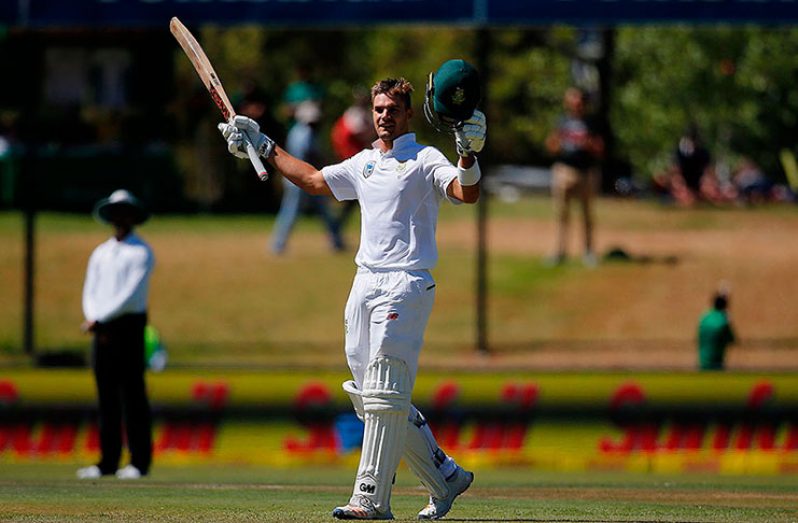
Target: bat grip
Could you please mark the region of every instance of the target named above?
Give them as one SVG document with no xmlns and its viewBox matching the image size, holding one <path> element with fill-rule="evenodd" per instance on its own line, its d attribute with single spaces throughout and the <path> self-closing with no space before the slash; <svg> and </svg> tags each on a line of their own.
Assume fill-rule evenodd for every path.
<svg viewBox="0 0 798 523">
<path fill-rule="evenodd" d="M 261 181 L 266 181 L 268 178 L 268 173 L 265 167 L 253 145 L 247 141 L 246 146 L 246 150 L 249 157 L 250 161 L 257 173 Z"/>
</svg>

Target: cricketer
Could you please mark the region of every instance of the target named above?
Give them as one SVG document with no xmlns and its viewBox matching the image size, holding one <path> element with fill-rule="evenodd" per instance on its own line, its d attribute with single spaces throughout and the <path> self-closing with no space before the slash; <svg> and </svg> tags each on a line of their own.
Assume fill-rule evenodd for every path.
<svg viewBox="0 0 798 523">
<path fill-rule="evenodd" d="M 361 243 L 355 258 L 357 270 L 345 310 L 345 353 L 353 379 L 342 384 L 364 424 L 364 442 L 350 502 L 333 510 L 335 519 L 393 519 L 390 502 L 393 479 L 401 457 L 429 492 L 429 502 L 418 514 L 419 519 L 442 519 L 450 510 L 455 499 L 470 487 L 475 475 L 461 467 L 439 447 L 423 415 L 410 403 L 423 337 L 434 300 L 436 283 L 429 271 L 437 264 L 436 227 L 440 202 L 474 203 L 479 199 L 481 171 L 475 155 L 483 149 L 486 136 L 486 116 L 476 109 L 480 94 L 478 75 L 472 66 L 462 60 L 448 60 L 430 78 L 424 108 L 438 123 L 445 122 L 454 135 L 458 159 L 456 167 L 435 147 L 418 144 L 410 126 L 414 113 L 411 101 L 412 85 L 403 78 L 387 78 L 371 87 L 372 116 L 378 138 L 373 146 L 344 161 L 319 170 L 289 154 L 261 131 L 255 121 L 241 115 L 219 126 L 232 154 L 247 159 L 246 144 L 251 144 L 263 158 L 293 183 L 310 194 L 334 196 L 338 201 L 358 199 L 361 212 Z"/>
</svg>

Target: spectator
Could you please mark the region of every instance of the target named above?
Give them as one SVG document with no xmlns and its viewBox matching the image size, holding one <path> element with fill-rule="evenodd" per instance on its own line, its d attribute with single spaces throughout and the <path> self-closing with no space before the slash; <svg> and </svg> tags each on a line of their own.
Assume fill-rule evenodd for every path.
<svg viewBox="0 0 798 523">
<path fill-rule="evenodd" d="M 137 479 L 148 474 L 152 456 L 151 413 L 145 385 L 145 332 L 150 274 L 154 265 L 154 258 L 150 246 L 133 232 L 134 227 L 146 221 L 150 215 L 132 194 L 124 190 L 118 190 L 96 204 L 95 215 L 100 221 L 113 225 L 115 235 L 97 247 L 90 257 L 83 291 L 84 331 L 94 334 L 92 361 L 98 396 L 100 451 L 100 463 L 77 470 L 79 479 L 95 479 L 105 475 L 115 474 L 119 479 Z M 122 447 L 122 424 L 123 418 L 131 460 L 129 465 L 118 470 Z"/>
<path fill-rule="evenodd" d="M 377 138 L 372 121 L 371 112 L 371 103 L 368 91 L 354 92 L 354 102 L 335 122 L 331 131 L 331 142 L 337 161 L 343 161 L 368 148 Z M 347 200 L 343 204 L 341 212 L 338 218 L 339 227 L 342 228 L 349 216 L 358 206 L 358 200 Z"/>
<path fill-rule="evenodd" d="M 733 176 L 733 182 L 736 187 L 741 201 L 747 204 L 759 204 L 771 201 L 772 195 L 773 184 L 767 177 L 758 165 L 751 159 L 743 156 Z"/>
<path fill-rule="evenodd" d="M 312 69 L 305 64 L 300 64 L 295 67 L 294 72 L 295 79 L 287 86 L 283 94 L 282 105 L 282 109 L 283 115 L 287 121 L 291 121 L 295 119 L 295 112 L 301 103 L 308 101 L 320 103 L 323 98 L 324 91 L 321 86 L 314 82 L 312 78 Z"/>
<path fill-rule="evenodd" d="M 571 198 L 578 198 L 581 204 L 584 228 L 584 248 L 583 263 L 588 266 L 595 266 L 597 262 L 594 250 L 592 203 L 599 179 L 598 167 L 604 152 L 604 143 L 593 120 L 586 115 L 586 94 L 580 89 L 572 87 L 565 91 L 563 102 L 565 113 L 560 119 L 555 129 L 546 139 L 546 148 L 556 159 L 552 167 L 552 192 L 558 229 L 557 234 L 556 252 L 551 260 L 553 264 L 560 264 L 566 259 L 567 241 Z"/>
<path fill-rule="evenodd" d="M 373 142 L 377 137 L 372 121 L 370 106 L 370 98 L 367 91 L 354 93 L 354 102 L 334 123 L 331 133 L 331 143 L 338 162 L 348 159 L 366 148 L 370 148 Z"/>
<path fill-rule="evenodd" d="M 721 289 L 712 297 L 712 309 L 704 313 L 700 320 L 698 328 L 698 342 L 699 364 L 700 370 L 722 370 L 724 366 L 725 355 L 727 346 L 735 342 L 735 335 L 727 312 L 729 299 L 728 291 Z"/>
<path fill-rule="evenodd" d="M 338 222 L 333 217 L 329 210 L 325 196 L 308 194 L 284 178 L 283 183 L 283 194 L 279 211 L 276 218 L 275 230 L 271 245 L 272 251 L 276 254 L 283 254 L 292 229 L 301 210 L 306 206 L 311 206 L 324 222 L 329 234 L 333 249 L 340 252 L 345 249 Z M 322 165 L 322 160 L 318 144 L 318 124 L 321 118 L 321 110 L 317 102 L 306 101 L 299 104 L 295 111 L 296 122 L 289 132 L 286 139 L 286 150 L 292 155 L 315 166 Z"/>
<path fill-rule="evenodd" d="M 713 183 L 711 155 L 704 145 L 697 126 L 691 123 L 679 139 L 674 154 L 672 163 L 665 172 L 655 178 L 655 183 L 663 193 L 669 194 L 678 205 L 690 206 L 700 199 L 707 199 L 704 195 L 713 193 L 713 189 L 717 184 Z"/>
</svg>

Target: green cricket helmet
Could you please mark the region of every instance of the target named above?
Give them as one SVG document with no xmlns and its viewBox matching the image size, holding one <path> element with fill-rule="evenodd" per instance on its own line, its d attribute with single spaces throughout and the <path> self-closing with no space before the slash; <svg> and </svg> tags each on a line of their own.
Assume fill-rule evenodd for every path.
<svg viewBox="0 0 798 523">
<path fill-rule="evenodd" d="M 461 59 L 454 59 L 444 62 L 436 72 L 429 74 L 425 95 L 424 112 L 428 122 L 439 131 L 453 131 L 461 127 L 464 121 L 471 117 L 481 98 L 481 91 L 479 75 L 476 69 L 469 63 Z"/>
</svg>

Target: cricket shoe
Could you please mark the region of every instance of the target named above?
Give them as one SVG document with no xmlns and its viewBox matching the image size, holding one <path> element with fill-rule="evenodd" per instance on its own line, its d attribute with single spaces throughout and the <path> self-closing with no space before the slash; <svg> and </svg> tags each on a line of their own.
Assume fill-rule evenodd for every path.
<svg viewBox="0 0 798 523">
<path fill-rule="evenodd" d="M 116 472 L 116 478 L 126 480 L 130 480 L 141 479 L 142 475 L 141 471 L 133 465 L 129 464 Z"/>
<path fill-rule="evenodd" d="M 77 470 L 76 473 L 78 479 L 98 479 L 102 477 L 102 472 L 100 468 L 96 465 L 92 465 L 90 466 L 84 467 Z"/>
<path fill-rule="evenodd" d="M 473 473 L 465 470 L 458 465 L 455 471 L 447 481 L 448 489 L 448 495 L 443 498 L 437 498 L 430 495 L 430 501 L 428 505 L 418 513 L 418 520 L 435 520 L 443 518 L 449 512 L 456 497 L 463 493 L 469 488 L 473 481 L 474 477 Z"/>
<path fill-rule="evenodd" d="M 354 496 L 346 506 L 337 507 L 333 510 L 332 514 L 334 518 L 344 520 L 392 520 L 393 516 L 390 510 L 383 512 L 378 511 L 371 503 L 368 499 L 358 496 Z"/>
</svg>

